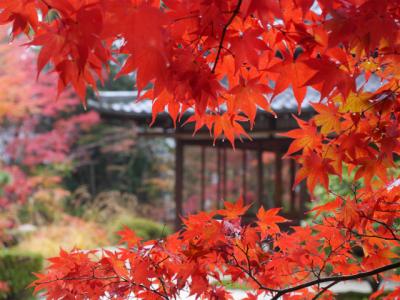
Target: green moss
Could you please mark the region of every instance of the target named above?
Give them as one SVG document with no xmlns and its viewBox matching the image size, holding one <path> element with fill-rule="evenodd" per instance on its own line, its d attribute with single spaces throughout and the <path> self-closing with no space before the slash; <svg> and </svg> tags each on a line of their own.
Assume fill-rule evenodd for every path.
<svg viewBox="0 0 400 300">
<path fill-rule="evenodd" d="M 33 289 L 26 287 L 36 278 L 32 273 L 41 271 L 43 266 L 43 260 L 42 256 L 38 254 L 26 253 L 14 250 L 4 250 L 0 250 L 0 281 L 7 282 L 9 289 L 8 293 L 0 292 L 0 299 L 5 300 L 22 300 L 35 299 L 32 295 Z"/>
</svg>

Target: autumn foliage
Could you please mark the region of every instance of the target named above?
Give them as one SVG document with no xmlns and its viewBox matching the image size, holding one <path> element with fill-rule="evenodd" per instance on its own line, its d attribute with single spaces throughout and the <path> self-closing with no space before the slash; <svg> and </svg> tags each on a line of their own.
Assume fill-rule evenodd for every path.
<svg viewBox="0 0 400 300">
<path fill-rule="evenodd" d="M 78 112 L 79 100 L 71 90 L 67 91 L 57 99 L 56 85 L 57 79 L 53 74 L 44 74 L 37 82 L 35 77 L 36 71 L 35 61 L 37 57 L 33 51 L 16 45 L 8 45 L 9 39 L 6 29 L 3 25 L 0 29 L 0 91 L 0 122 L 2 129 L 0 134 L 1 146 L 0 170 L 10 175 L 10 179 L 0 196 L 0 211 L 10 207 L 9 205 L 25 203 L 30 196 L 39 191 L 44 186 L 51 186 L 61 180 L 55 176 L 37 172 L 38 167 L 66 163 L 71 160 L 72 149 L 80 133 L 88 129 L 99 121 L 97 113 L 93 112 L 83 114 Z"/>
<path fill-rule="evenodd" d="M 46 290 L 48 299 L 97 299 L 103 295 L 126 300 L 131 293 L 142 299 L 171 299 L 184 290 L 195 296 L 212 299 L 230 299 L 229 292 L 210 283 L 210 277 L 218 281 L 229 275 L 233 281 L 242 281 L 253 288 L 247 299 L 254 299 L 261 294 L 270 294 L 273 298 L 308 299 L 333 296 L 320 283 L 327 283 L 331 286 L 341 281 L 367 277 L 398 268 L 400 182 L 394 176 L 400 149 L 400 100 L 399 95 L 400 65 L 400 0 L 169 0 L 159 1 L 131 0 L 3 0 L 0 4 L 0 23 L 12 24 L 12 36 L 24 33 L 31 38 L 29 45 L 41 46 L 38 62 L 39 73 L 48 63 L 59 76 L 58 92 L 71 84 L 84 101 L 87 84 L 95 87 L 97 79 L 102 79 L 108 64 L 116 54 L 125 54 L 127 58 L 119 75 L 137 72 L 137 90 L 143 92 L 142 98 L 152 98 L 154 118 L 165 109 L 176 122 L 188 108 L 195 112 L 188 122 L 194 122 L 196 131 L 206 126 L 216 139 L 223 136 L 234 144 L 236 139 L 247 135 L 242 122 L 248 122 L 251 129 L 258 109 L 273 113 L 270 105 L 278 94 L 290 88 L 298 103 L 299 111 L 309 89 L 318 90 L 320 97 L 312 100 L 316 115 L 309 121 L 298 119 L 299 128 L 284 134 L 294 140 L 286 154 L 302 165 L 296 176 L 296 183 L 306 179 L 310 194 L 316 185 L 322 185 L 333 197 L 332 201 L 313 209 L 314 219 L 311 225 L 282 230 L 285 220 L 278 215 L 279 209 L 266 210 L 260 207 L 254 224 L 242 227 L 240 219 L 247 209 L 240 201 L 235 204 L 227 203 L 224 210 L 190 216 L 183 220 L 185 229 L 163 240 L 143 243 L 129 230 L 121 232 L 122 241 L 129 246 L 116 252 L 61 252 L 59 257 L 52 259 L 47 273 L 40 275 L 34 285 L 37 290 Z M 355 185 L 352 195 L 333 194 L 329 186 L 330 176 L 342 176 L 344 171 L 355 174 L 354 180 L 363 182 L 361 186 Z M 400 290 L 395 290 L 388 298 L 399 298 Z M 395 281 L 399 276 L 389 272 L 387 276 Z"/>
</svg>

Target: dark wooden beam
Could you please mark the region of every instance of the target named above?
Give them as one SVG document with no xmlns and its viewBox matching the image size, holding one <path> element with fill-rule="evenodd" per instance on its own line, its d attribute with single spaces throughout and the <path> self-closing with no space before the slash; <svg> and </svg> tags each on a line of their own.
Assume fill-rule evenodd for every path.
<svg viewBox="0 0 400 300">
<path fill-rule="evenodd" d="M 244 142 L 237 141 L 234 147 L 240 150 L 253 150 L 258 151 L 261 147 L 263 151 L 269 151 L 273 152 L 280 151 L 286 151 L 290 144 L 291 140 L 286 138 L 272 138 L 269 137 L 265 138 L 255 139 L 252 141 L 245 140 Z M 214 146 L 212 139 L 187 139 L 183 139 L 187 145 L 198 146 L 202 146 L 209 147 L 214 149 L 217 148 L 221 148 L 232 149 L 232 146 L 229 142 L 217 140 Z"/>
<path fill-rule="evenodd" d="M 263 151 L 261 146 L 259 146 L 259 148 L 257 152 L 257 159 L 258 163 L 257 168 L 257 176 L 258 196 L 258 207 L 259 207 L 263 206 L 264 196 L 264 170 L 263 155 Z"/>
<path fill-rule="evenodd" d="M 290 161 L 290 211 L 291 213 L 296 211 L 298 209 L 296 205 L 296 192 L 294 187 L 296 168 L 296 164 L 294 160 L 292 158 Z"/>
<path fill-rule="evenodd" d="M 223 170 L 223 200 L 225 201 L 229 200 L 227 198 L 227 150 L 225 147 L 222 151 L 223 157 L 222 172 Z"/>
<path fill-rule="evenodd" d="M 300 207 L 298 215 L 297 216 L 296 215 L 297 219 L 302 219 L 304 218 L 304 214 L 306 210 L 306 205 L 310 200 L 310 196 L 307 189 L 306 181 L 304 179 L 300 184 L 300 190 L 299 194 L 300 198 Z"/>
<path fill-rule="evenodd" d="M 247 203 L 246 194 L 247 196 L 247 152 L 248 151 L 244 150 L 242 152 L 242 196 L 243 194 L 244 203 Z"/>
<path fill-rule="evenodd" d="M 282 156 L 281 152 L 275 152 L 275 207 L 282 207 L 282 195 L 283 191 L 282 184 Z"/>
<path fill-rule="evenodd" d="M 176 213 L 175 226 L 178 231 L 181 227 L 181 220 L 180 218 L 183 214 L 183 192 L 184 184 L 183 186 L 184 166 L 184 145 L 181 140 L 177 139 L 176 138 L 175 161 L 175 205 Z"/>
<path fill-rule="evenodd" d="M 221 150 L 219 147 L 217 150 L 217 200 L 217 204 L 216 202 L 217 209 L 220 209 L 221 195 Z"/>
<path fill-rule="evenodd" d="M 284 132 L 298 127 L 292 115 L 295 112 L 289 111 L 284 111 L 278 112 L 278 118 L 273 117 L 271 114 L 261 111 L 259 111 L 256 116 L 255 125 L 251 130 L 248 123 L 243 123 L 244 129 L 249 133 L 267 131 Z M 152 117 L 151 113 L 137 113 L 118 111 L 114 111 L 107 109 L 96 109 L 99 113 L 102 119 L 123 121 L 130 120 L 135 122 L 139 126 L 145 126 L 149 127 L 152 121 Z M 166 113 L 160 113 L 152 127 L 155 128 L 173 129 L 174 125 L 170 116 Z M 189 123 L 184 126 L 182 126 L 192 114 L 188 112 L 181 117 L 178 123 L 177 130 L 188 133 L 192 135 L 194 131 L 194 123 Z M 302 109 L 301 119 L 308 120 L 315 114 L 314 109 Z M 198 133 L 208 133 L 207 128 L 202 128 Z"/>
<path fill-rule="evenodd" d="M 201 206 L 200 208 L 203 212 L 205 209 L 205 199 L 206 195 L 205 192 L 206 188 L 205 177 L 205 171 L 206 153 L 206 148 L 203 146 L 201 149 Z"/>
</svg>

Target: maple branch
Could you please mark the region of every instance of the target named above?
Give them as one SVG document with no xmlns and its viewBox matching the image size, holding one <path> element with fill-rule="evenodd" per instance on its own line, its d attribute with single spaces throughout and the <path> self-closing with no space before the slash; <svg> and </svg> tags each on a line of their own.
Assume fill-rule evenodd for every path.
<svg viewBox="0 0 400 300">
<path fill-rule="evenodd" d="M 399 239 L 397 238 L 384 237 L 376 235 L 366 234 L 358 233 L 357 231 L 351 230 L 349 231 L 354 235 L 358 237 L 365 238 L 372 238 L 381 239 L 387 241 L 399 241 Z"/>
<path fill-rule="evenodd" d="M 235 262 L 236 265 L 234 266 L 236 267 L 243 272 L 249 276 L 249 278 L 253 280 L 259 287 L 263 287 L 262 283 L 255 277 L 250 267 L 250 263 L 249 261 L 248 254 L 245 254 L 248 265 L 248 269 L 245 268 L 241 266 L 236 257 L 234 254 L 228 254 L 226 251 L 225 253 L 232 257 Z M 279 290 L 274 289 L 266 287 L 265 287 L 262 289 L 272 292 L 279 292 Z M 234 245 L 244 253 L 242 248 L 237 245 Z"/>
<path fill-rule="evenodd" d="M 384 222 L 377 220 L 373 218 L 369 217 L 365 214 L 363 214 L 363 217 L 373 222 L 375 222 L 381 225 L 389 231 L 389 232 L 395 240 L 398 240 L 398 238 L 396 234 L 395 233 L 396 229 L 392 229 L 389 225 Z"/>
<path fill-rule="evenodd" d="M 395 269 L 400 267 L 400 260 L 398 262 L 383 266 L 372 270 L 351 275 L 345 275 L 328 277 L 317 279 L 295 286 L 280 290 L 271 300 L 276 300 L 285 294 L 300 290 L 318 284 L 328 282 L 337 282 L 337 283 L 350 280 L 359 279 L 372 276 L 389 270 Z M 261 289 L 265 289 L 262 286 Z"/>
<path fill-rule="evenodd" d="M 333 282 L 329 284 L 326 286 L 314 296 L 312 300 L 316 300 L 317 299 L 321 296 L 330 288 L 340 282 L 338 281 L 333 281 Z"/>
<path fill-rule="evenodd" d="M 53 8 L 47 1 L 48 0 L 42 0 L 43 3 L 47 6 L 49 10 Z"/>
<path fill-rule="evenodd" d="M 42 0 L 42 4 L 43 2 L 44 6 L 45 4 L 48 10 L 49 11 L 55 8 L 50 4 L 49 4 L 47 0 Z"/>
<path fill-rule="evenodd" d="M 94 275 L 90 276 L 74 277 L 69 277 L 57 278 L 50 280 L 46 281 L 42 281 L 37 284 L 42 285 L 47 285 L 51 283 L 57 282 L 68 281 L 86 281 L 88 282 L 93 280 L 97 280 L 106 281 L 113 280 L 115 279 L 117 281 L 112 281 L 107 285 L 115 284 L 126 283 L 130 285 L 131 286 L 135 286 L 141 288 L 145 290 L 153 293 L 166 300 L 169 300 L 168 293 L 164 294 L 155 289 L 146 286 L 142 284 L 135 283 L 119 275 L 114 271 L 115 276 L 111 276 L 99 277 L 94 274 L 94 273 L 96 269 L 94 267 L 93 272 Z M 165 288 L 163 284 L 163 286 L 165 292 Z"/>
<path fill-rule="evenodd" d="M 328 262 L 332 255 L 338 251 L 340 249 L 344 247 L 344 244 L 340 244 L 340 245 L 333 249 L 328 255 L 324 261 L 323 264 L 318 273 L 318 278 L 322 278 L 320 277 L 322 273 L 325 269 Z M 328 245 L 332 248 L 330 239 L 329 241 L 328 239 Z"/>
<path fill-rule="evenodd" d="M 223 29 L 219 45 L 217 53 L 212 70 L 212 73 L 215 73 L 216 68 L 221 54 L 222 48 L 223 50 L 223 45 L 228 27 L 230 26 L 234 19 L 238 14 L 240 10 L 243 0 L 238 0 L 237 4 L 229 20 L 228 21 L 225 25 Z"/>
</svg>

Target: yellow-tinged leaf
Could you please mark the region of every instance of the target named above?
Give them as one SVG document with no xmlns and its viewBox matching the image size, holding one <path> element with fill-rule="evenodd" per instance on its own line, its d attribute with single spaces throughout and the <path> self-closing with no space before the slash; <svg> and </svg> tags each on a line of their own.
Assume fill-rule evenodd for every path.
<svg viewBox="0 0 400 300">
<path fill-rule="evenodd" d="M 372 94 L 370 93 L 358 93 L 350 92 L 350 93 L 346 100 L 344 102 L 342 97 L 340 96 L 334 98 L 335 103 L 336 102 L 341 102 L 340 109 L 339 107 L 339 112 L 348 113 L 346 112 L 355 113 L 360 113 L 365 111 L 369 108 L 370 108 L 372 104 L 370 101 Z"/>
<path fill-rule="evenodd" d="M 338 110 L 336 106 L 332 104 L 330 104 L 326 105 L 316 103 L 312 105 L 313 107 L 317 112 L 318 113 L 314 118 L 316 125 L 321 127 L 321 133 L 326 135 L 332 132 L 334 132 L 339 133 L 339 132 L 341 128 L 340 115 L 338 114 Z"/>
</svg>

